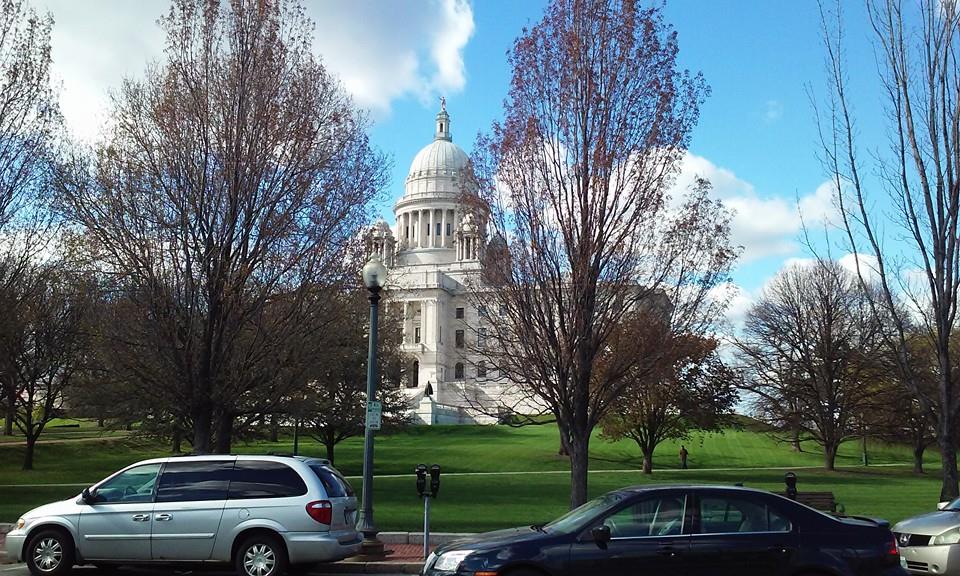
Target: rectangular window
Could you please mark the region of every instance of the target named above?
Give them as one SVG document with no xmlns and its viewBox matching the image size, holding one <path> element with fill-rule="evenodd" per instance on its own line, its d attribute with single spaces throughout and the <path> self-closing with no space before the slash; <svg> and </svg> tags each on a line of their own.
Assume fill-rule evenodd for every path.
<svg viewBox="0 0 960 576">
<path fill-rule="evenodd" d="M 457 307 L 456 310 L 455 315 L 456 319 L 463 319 L 464 317 L 464 308 L 462 307 Z"/>
<path fill-rule="evenodd" d="M 414 339 L 414 343 L 420 343 L 421 341 L 421 331 L 420 327 L 416 327 L 415 330 Z"/>
<path fill-rule="evenodd" d="M 437 222 L 435 225 L 435 234 L 436 236 L 440 236 L 441 234 L 441 223 Z"/>
<path fill-rule="evenodd" d="M 446 225 L 446 235 L 448 236 L 452 235 L 452 223 L 448 222 Z"/>
<path fill-rule="evenodd" d="M 307 493 L 307 487 L 303 480 L 297 472 L 288 466 L 279 462 L 263 461 L 240 461 L 236 462 L 229 488 L 229 499 L 272 498 L 299 496 Z"/>
<path fill-rule="evenodd" d="M 457 330 L 455 334 L 455 344 L 456 348 L 464 348 L 465 342 L 464 334 L 464 330 Z"/>
<path fill-rule="evenodd" d="M 223 500 L 227 498 L 227 493 L 234 464 L 233 460 L 224 461 L 171 462 L 166 464 L 160 478 L 156 500 L 158 502 L 178 502 Z"/>
<path fill-rule="evenodd" d="M 455 363 L 455 380 L 462 380 L 464 377 L 464 367 L 463 363 Z"/>
<path fill-rule="evenodd" d="M 479 328 L 477 336 L 477 346 L 481 349 L 485 347 L 486 329 L 484 328 Z"/>
<path fill-rule="evenodd" d="M 484 361 L 480 361 L 477 365 L 477 374 L 478 378 L 485 378 L 487 375 L 487 369 Z"/>
<path fill-rule="evenodd" d="M 410 237 L 410 226 L 406 226 L 405 229 L 405 237 L 408 238 Z"/>
</svg>

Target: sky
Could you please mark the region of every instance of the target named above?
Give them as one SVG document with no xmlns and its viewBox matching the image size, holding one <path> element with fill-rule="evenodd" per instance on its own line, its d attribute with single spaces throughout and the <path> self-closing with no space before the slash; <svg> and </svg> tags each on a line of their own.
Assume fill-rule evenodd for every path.
<svg viewBox="0 0 960 576">
<path fill-rule="evenodd" d="M 698 175 L 712 181 L 715 195 L 733 210 L 733 240 L 745 250 L 733 274 L 735 294 L 729 312 L 730 321 L 737 323 L 778 269 L 811 256 L 802 239 L 802 224 L 806 224 L 820 251 L 829 246 L 823 235 L 837 219 L 827 175 L 821 165 L 814 102 L 828 96 L 819 10 L 815 1 L 765 0 L 673 0 L 664 5 L 665 20 L 678 32 L 681 66 L 702 73 L 713 91 L 704 106 L 678 181 L 680 188 Z M 308 14 L 316 23 L 314 50 L 373 120 L 371 141 L 392 159 L 392 181 L 379 210 L 392 223 L 392 204 L 402 195 L 404 178 L 416 152 L 431 141 L 440 97 L 445 96 L 455 142 L 469 152 L 476 135 L 501 116 L 510 75 L 506 54 L 523 27 L 535 24 L 542 16 L 545 0 L 304 0 Z M 33 0 L 35 8 L 53 13 L 55 21 L 52 43 L 55 79 L 60 83 L 61 106 L 70 129 L 80 140 L 95 141 L 107 117 L 110 91 L 117 89 L 123 77 L 139 77 L 149 62 L 161 60 L 164 37 L 155 21 L 168 9 L 166 0 Z M 848 66 L 859 134 L 871 146 L 884 143 L 883 126 L 870 120 L 882 117 L 875 62 L 862 2 L 844 2 Z M 833 241 L 832 256 L 843 258 L 843 248 Z"/>
</svg>

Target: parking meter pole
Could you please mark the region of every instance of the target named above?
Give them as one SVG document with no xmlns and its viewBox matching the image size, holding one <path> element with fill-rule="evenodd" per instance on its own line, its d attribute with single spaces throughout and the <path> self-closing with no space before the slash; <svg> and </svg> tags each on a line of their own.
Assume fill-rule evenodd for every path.
<svg viewBox="0 0 960 576">
<path fill-rule="evenodd" d="M 429 554 L 430 523 L 430 505 L 431 497 L 428 495 L 424 495 L 424 518 L 423 541 L 423 558 L 426 559 Z"/>
</svg>

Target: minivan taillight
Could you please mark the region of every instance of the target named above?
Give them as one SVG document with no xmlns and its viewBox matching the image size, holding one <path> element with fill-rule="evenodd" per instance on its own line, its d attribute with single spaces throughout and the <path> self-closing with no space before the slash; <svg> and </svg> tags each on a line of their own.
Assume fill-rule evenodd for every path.
<svg viewBox="0 0 960 576">
<path fill-rule="evenodd" d="M 320 523 L 330 525 L 332 522 L 333 507 L 331 502 L 327 500 L 309 502 L 306 506 L 306 510 L 311 518 Z"/>
</svg>

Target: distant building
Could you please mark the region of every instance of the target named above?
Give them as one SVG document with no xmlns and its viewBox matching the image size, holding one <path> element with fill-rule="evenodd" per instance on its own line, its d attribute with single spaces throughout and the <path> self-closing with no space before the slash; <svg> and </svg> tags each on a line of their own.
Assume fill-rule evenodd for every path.
<svg viewBox="0 0 960 576">
<path fill-rule="evenodd" d="M 405 182 L 405 192 L 394 206 L 395 222 L 393 228 L 381 219 L 370 228 L 367 236 L 370 249 L 380 257 L 389 270 L 387 305 L 401 308 L 403 317 L 403 349 L 412 359 L 405 371 L 405 390 L 419 421 L 427 424 L 450 423 L 494 422 L 497 403 L 515 387 L 498 376 L 496 369 L 477 352 L 485 346 L 486 325 L 493 320 L 492 315 L 469 294 L 478 286 L 482 257 L 487 243 L 484 216 L 463 201 L 477 193 L 468 172 L 468 155 L 452 141 L 450 117 L 443 104 L 436 118 L 434 140 L 415 155 Z"/>
</svg>

